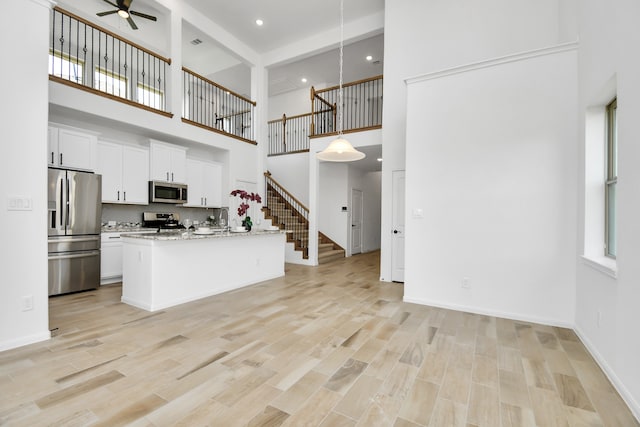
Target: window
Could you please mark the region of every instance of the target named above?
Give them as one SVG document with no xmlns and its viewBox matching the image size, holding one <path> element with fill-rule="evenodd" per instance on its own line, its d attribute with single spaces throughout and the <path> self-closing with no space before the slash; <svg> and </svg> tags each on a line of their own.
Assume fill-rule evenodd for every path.
<svg viewBox="0 0 640 427">
<path fill-rule="evenodd" d="M 58 51 L 49 51 L 49 73 L 54 76 L 80 84 L 83 84 L 83 75 L 84 63 L 80 60 Z"/>
<path fill-rule="evenodd" d="M 139 103 L 155 109 L 162 110 L 164 109 L 164 93 L 160 90 L 150 86 L 138 83 L 137 88 L 137 102 Z"/>
<path fill-rule="evenodd" d="M 607 257 L 616 258 L 617 248 L 616 218 L 617 206 L 616 185 L 617 187 L 617 99 L 614 99 L 606 108 L 606 134 L 607 136 L 605 198 L 605 254 Z"/>
<path fill-rule="evenodd" d="M 127 78 L 102 68 L 96 67 L 94 75 L 94 88 L 106 93 L 124 98 L 127 98 L 128 89 Z"/>
</svg>

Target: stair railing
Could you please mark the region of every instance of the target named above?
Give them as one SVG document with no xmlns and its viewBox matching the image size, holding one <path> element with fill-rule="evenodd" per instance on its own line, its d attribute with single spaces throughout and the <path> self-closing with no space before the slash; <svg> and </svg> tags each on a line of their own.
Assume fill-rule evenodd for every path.
<svg viewBox="0 0 640 427">
<path fill-rule="evenodd" d="M 197 126 L 251 143 L 256 145 L 254 131 L 254 112 L 256 103 L 182 66 L 183 76 L 183 102 L 182 121 Z"/>
<path fill-rule="evenodd" d="M 308 234 L 309 228 L 309 209 L 301 202 L 290 193 L 272 177 L 270 171 L 264 172 L 265 182 L 265 187 L 267 195 L 265 207 L 270 211 L 272 215 L 278 216 L 278 223 L 273 225 L 283 225 L 285 229 L 290 232 L 292 240 L 294 240 L 297 249 L 303 250 L 304 258 L 308 258 L 308 250 L 309 238 Z M 283 206 L 291 212 L 291 216 L 284 218 L 276 214 L 280 212 L 274 203 L 283 203 Z"/>
<path fill-rule="evenodd" d="M 121 102 L 170 117 L 166 102 L 168 70 L 172 61 L 145 48 L 58 7 L 54 7 L 51 14 L 51 38 L 49 50 L 49 76 L 50 80 L 77 88 Z"/>
<path fill-rule="evenodd" d="M 382 122 L 383 75 L 343 84 L 343 131 L 347 132 L 381 128 Z M 325 135 L 335 133 L 337 128 L 336 121 L 337 104 L 339 95 L 339 85 L 319 90 L 311 86 L 311 109 L 312 113 L 311 136 Z"/>
<path fill-rule="evenodd" d="M 311 123 L 311 113 L 307 113 L 288 117 L 284 113 L 281 119 L 272 120 L 268 122 L 268 155 L 272 156 L 305 152 L 309 152 L 309 139 Z"/>
</svg>

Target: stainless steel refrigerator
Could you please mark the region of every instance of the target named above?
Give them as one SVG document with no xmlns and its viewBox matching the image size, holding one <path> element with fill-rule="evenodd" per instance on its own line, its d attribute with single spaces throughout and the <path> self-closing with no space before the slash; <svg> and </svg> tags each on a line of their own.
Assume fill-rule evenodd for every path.
<svg viewBox="0 0 640 427">
<path fill-rule="evenodd" d="M 85 172 L 49 168 L 48 173 L 48 274 L 49 296 L 97 288 L 100 282 L 100 242 L 101 220 L 101 175 Z"/>
</svg>

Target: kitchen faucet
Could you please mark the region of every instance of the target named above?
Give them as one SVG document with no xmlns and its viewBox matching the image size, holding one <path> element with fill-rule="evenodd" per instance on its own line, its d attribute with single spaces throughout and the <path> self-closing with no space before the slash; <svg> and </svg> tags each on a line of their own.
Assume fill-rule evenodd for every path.
<svg viewBox="0 0 640 427">
<path fill-rule="evenodd" d="M 221 226 L 226 230 L 229 225 L 229 219 L 228 208 L 220 208 L 219 218 L 218 221 L 218 225 Z M 223 211 L 226 215 L 226 221 L 224 224 L 226 225 L 223 225 L 222 221 L 222 217 Z"/>
</svg>

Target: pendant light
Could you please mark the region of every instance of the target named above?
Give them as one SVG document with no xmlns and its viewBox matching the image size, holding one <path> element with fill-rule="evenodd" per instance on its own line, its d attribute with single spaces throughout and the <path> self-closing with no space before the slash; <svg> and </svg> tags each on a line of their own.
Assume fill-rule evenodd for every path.
<svg viewBox="0 0 640 427">
<path fill-rule="evenodd" d="M 359 160 L 365 157 L 365 154 L 355 149 L 343 136 L 343 68 L 344 22 L 344 0 L 340 0 L 340 37 L 339 60 L 339 86 L 337 112 L 338 126 L 338 135 L 337 139 L 333 140 L 326 149 L 316 154 L 316 157 L 320 160 L 334 162 L 346 162 Z"/>
</svg>

